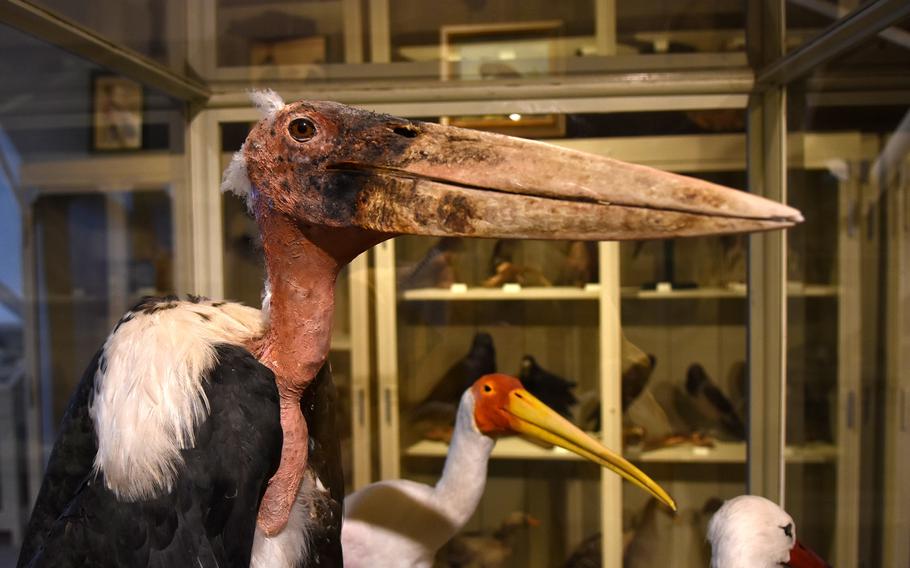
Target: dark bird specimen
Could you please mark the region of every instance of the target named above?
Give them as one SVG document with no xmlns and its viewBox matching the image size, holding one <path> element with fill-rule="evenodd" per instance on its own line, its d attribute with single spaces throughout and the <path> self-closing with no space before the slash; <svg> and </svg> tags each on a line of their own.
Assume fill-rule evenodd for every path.
<svg viewBox="0 0 910 568">
<path fill-rule="evenodd" d="M 482 376 L 496 372 L 496 354 L 492 336 L 485 332 L 476 332 L 468 353 L 452 365 L 437 382 L 429 393 L 414 409 L 410 417 L 415 431 L 422 438 L 448 442 L 451 437 L 453 427 L 455 423 L 457 409 L 462 395 L 474 382 Z"/>
<path fill-rule="evenodd" d="M 461 533 L 448 542 L 437 554 L 437 564 L 452 568 L 502 568 L 512 555 L 516 537 L 523 528 L 540 526 L 540 521 L 529 514 L 524 512 L 517 511 L 510 514 L 492 534 L 476 531 Z"/>
<path fill-rule="evenodd" d="M 448 288 L 457 281 L 456 261 L 458 254 L 465 248 L 462 238 L 446 237 L 440 239 L 434 246 L 430 248 L 414 268 L 401 278 L 399 286 L 403 289 L 421 288 L 425 287 Z"/>
<path fill-rule="evenodd" d="M 551 282 L 547 279 L 539 268 L 524 266 L 514 260 L 518 246 L 518 241 L 503 239 L 496 242 L 490 259 L 489 272 L 490 276 L 481 284 L 485 287 L 500 287 L 508 283 L 517 283 L 523 286 L 552 286 Z"/>
<path fill-rule="evenodd" d="M 621 404 L 624 417 L 629 407 L 642 393 L 646 387 L 656 365 L 656 358 L 651 354 L 645 353 L 640 347 L 629 341 L 623 333 L 621 348 L 622 371 L 621 378 Z M 599 431 L 601 426 L 600 421 L 600 411 L 599 392 L 595 392 L 592 396 L 583 396 L 583 401 L 579 408 L 578 415 L 579 425 L 590 431 Z"/>
<path fill-rule="evenodd" d="M 522 360 L 519 378 L 526 389 L 548 406 L 566 418 L 572 418 L 571 407 L 579 402 L 571 390 L 578 384 L 567 380 L 542 368 L 532 356 L 526 354 Z"/>
<path fill-rule="evenodd" d="M 405 479 L 384 480 L 369 485 L 348 496 L 345 501 L 345 519 L 342 537 L 347 568 L 372 568 L 376 566 L 397 566 L 413 568 L 430 568 L 438 551 L 461 530 L 473 515 L 484 493 L 488 463 L 496 441 L 500 436 L 521 435 L 532 441 L 556 445 L 612 471 L 658 499 L 671 510 L 676 510 L 676 503 L 659 485 L 620 455 L 610 450 L 549 408 L 525 389 L 517 379 L 502 374 L 485 375 L 462 395 L 456 425 L 441 476 L 433 486 Z"/>
<path fill-rule="evenodd" d="M 746 435 L 745 424 L 738 414 L 734 406 L 720 388 L 714 383 L 700 364 L 694 363 L 688 368 L 686 380 L 686 391 L 692 398 L 695 406 L 702 415 L 708 419 L 709 423 L 722 428 L 728 436 L 731 436 L 738 440 L 744 440 Z"/>
<path fill-rule="evenodd" d="M 581 241 L 572 241 L 568 245 L 558 284 L 584 287 L 587 283 L 597 281 L 599 267 L 597 245 L 591 242 Z"/>
<path fill-rule="evenodd" d="M 336 276 L 354 257 L 378 243 L 399 234 L 585 240 L 640 239 L 778 229 L 802 221 L 799 211 L 752 195 L 702 181 L 539 143 L 382 115 L 329 102 L 303 101 L 286 105 L 274 92 L 254 95 L 266 117 L 256 124 L 227 170 L 222 187 L 245 197 L 260 230 L 268 277 L 263 316 L 236 305 L 199 300 L 149 300 L 123 318 L 87 370 L 64 417 L 18 560 L 21 566 L 250 566 L 342 566 L 340 534 L 342 491 L 339 442 L 334 426 L 334 390 L 325 364 L 330 344 Z"/>
</svg>

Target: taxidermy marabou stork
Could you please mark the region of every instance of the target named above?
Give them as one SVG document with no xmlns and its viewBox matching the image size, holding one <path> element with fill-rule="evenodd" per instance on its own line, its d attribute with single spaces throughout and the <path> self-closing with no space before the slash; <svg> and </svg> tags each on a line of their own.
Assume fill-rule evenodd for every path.
<svg viewBox="0 0 910 568">
<path fill-rule="evenodd" d="M 265 117 L 256 124 L 226 172 L 222 188 L 244 196 L 260 228 L 268 277 L 262 313 L 235 305 L 201 300 L 149 300 L 126 315 L 89 366 L 68 407 L 32 515 L 19 563 L 24 566 L 73 565 L 274 566 L 341 565 L 340 524 L 342 489 L 338 439 L 334 431 L 333 388 L 325 363 L 330 343 L 335 280 L 343 265 L 373 245 L 399 234 L 504 238 L 539 238 L 584 240 L 641 239 L 776 229 L 801 221 L 798 211 L 761 198 L 694 179 L 533 142 L 377 114 L 331 102 L 303 101 L 287 105 L 271 91 L 253 95 Z"/>
<path fill-rule="evenodd" d="M 675 511 L 677 505 L 664 490 L 636 467 L 583 432 L 528 392 L 516 378 L 500 374 L 491 374 L 480 378 L 462 396 L 451 442 L 441 478 L 434 487 L 407 480 L 387 480 L 371 484 L 346 498 L 342 538 L 346 566 L 353 568 L 382 566 L 409 567 L 431 567 L 438 550 L 464 527 L 478 506 L 486 484 L 488 461 L 497 437 L 508 434 L 521 434 L 532 439 L 562 447 L 615 472 L 649 493 Z"/>
<path fill-rule="evenodd" d="M 709 523 L 707 536 L 712 548 L 711 568 L 773 568 L 784 566 L 795 568 L 831 568 L 828 564 L 797 540 L 795 524 L 789 514 L 773 502 L 760 496 L 746 495 L 727 500 L 714 515 Z"/>
</svg>

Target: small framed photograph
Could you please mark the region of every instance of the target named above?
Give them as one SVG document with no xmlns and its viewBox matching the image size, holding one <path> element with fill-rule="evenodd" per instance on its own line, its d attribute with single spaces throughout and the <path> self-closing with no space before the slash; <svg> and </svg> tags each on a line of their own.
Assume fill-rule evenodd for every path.
<svg viewBox="0 0 910 568">
<path fill-rule="evenodd" d="M 489 24 L 474 24 L 443 26 L 440 31 L 440 75 L 442 80 L 480 81 L 485 80 L 509 80 L 547 77 L 560 73 L 558 51 L 563 24 L 560 20 L 535 21 Z M 525 115 L 514 113 L 507 115 L 441 117 L 441 123 L 517 136 L 536 138 L 562 137 L 565 133 L 565 116 L 560 114 Z"/>
<path fill-rule="evenodd" d="M 141 84 L 117 75 L 105 74 L 97 74 L 92 77 L 92 148 L 97 151 L 123 151 L 138 150 L 142 148 L 143 104 L 143 92 Z"/>
</svg>

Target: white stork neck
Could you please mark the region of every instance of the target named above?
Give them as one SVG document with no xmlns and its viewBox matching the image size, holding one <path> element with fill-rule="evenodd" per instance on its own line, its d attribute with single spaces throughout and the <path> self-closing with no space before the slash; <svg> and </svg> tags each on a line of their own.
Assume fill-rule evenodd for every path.
<svg viewBox="0 0 910 568">
<path fill-rule="evenodd" d="M 474 397 L 469 389 L 462 397 L 458 410 L 456 422 L 442 475 L 435 487 L 435 494 L 439 504 L 448 511 L 450 520 L 459 528 L 465 525 L 477 507 L 485 489 L 488 463 L 495 441 L 477 430 L 474 419 Z"/>
</svg>

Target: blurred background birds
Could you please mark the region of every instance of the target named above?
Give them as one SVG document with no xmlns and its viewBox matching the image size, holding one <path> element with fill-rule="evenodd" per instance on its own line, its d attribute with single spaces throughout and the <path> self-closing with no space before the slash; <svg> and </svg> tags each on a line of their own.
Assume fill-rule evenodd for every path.
<svg viewBox="0 0 910 568">
<path fill-rule="evenodd" d="M 519 511 L 510 513 L 497 528 L 492 531 L 476 531 L 464 532 L 456 536 L 443 547 L 437 555 L 436 567 L 457 568 L 500 568 L 506 565 L 512 553 L 516 538 L 520 532 L 530 527 L 540 526 L 540 521 L 529 514 Z"/>
</svg>

